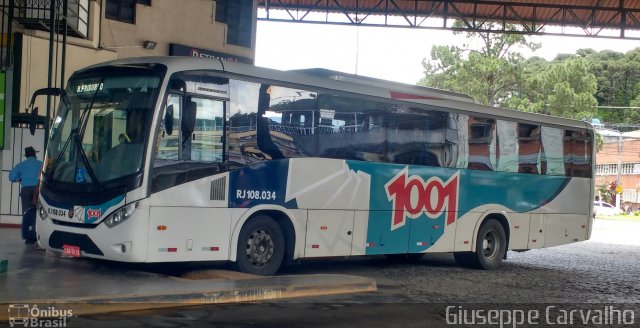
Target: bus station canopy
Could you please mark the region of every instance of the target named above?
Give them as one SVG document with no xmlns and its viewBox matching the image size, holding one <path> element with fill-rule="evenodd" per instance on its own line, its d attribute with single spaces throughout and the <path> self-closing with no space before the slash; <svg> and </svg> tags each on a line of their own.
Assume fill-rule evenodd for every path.
<svg viewBox="0 0 640 328">
<path fill-rule="evenodd" d="M 452 0 L 441 1 L 427 0 L 258 0 L 259 11 L 258 18 L 262 20 L 289 21 L 312 23 L 370 25 L 417 28 L 446 29 L 505 32 L 502 26 L 495 26 L 487 23 L 492 22 L 516 24 L 520 33 L 531 34 L 552 34 L 617 38 L 640 39 L 640 0 L 500 0 L 486 1 Z M 455 20 L 463 22 L 462 26 L 452 26 Z"/>
</svg>

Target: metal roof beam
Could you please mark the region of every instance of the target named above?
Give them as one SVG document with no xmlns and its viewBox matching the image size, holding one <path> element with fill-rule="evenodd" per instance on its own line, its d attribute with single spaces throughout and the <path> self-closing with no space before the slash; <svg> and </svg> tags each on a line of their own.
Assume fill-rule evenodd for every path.
<svg viewBox="0 0 640 328">
<path fill-rule="evenodd" d="M 266 12 L 266 16 L 259 13 L 259 20 L 289 21 L 313 23 L 324 23 L 316 17 L 312 18 L 311 12 L 325 13 L 324 24 L 351 24 L 396 27 L 453 29 L 449 22 L 450 17 L 463 20 L 467 30 L 478 31 L 486 31 L 487 22 L 495 22 L 515 24 L 521 27 L 520 33 L 529 34 L 543 34 L 609 37 L 635 39 L 640 39 L 640 33 L 634 37 L 625 32 L 632 31 L 640 31 L 640 2 L 620 0 L 613 6 L 607 1 L 599 0 L 592 5 L 576 4 L 572 1 L 559 1 L 552 3 L 486 0 L 473 1 L 469 0 L 403 0 L 318 0 L 314 1 L 294 0 L 258 0 L 260 12 Z M 427 26 L 429 18 L 439 18 L 443 20 L 442 27 Z M 562 27 L 562 32 L 558 33 L 545 31 L 545 27 L 556 25 Z M 288 18 L 279 17 L 275 18 L 270 11 L 286 11 Z M 604 35 L 607 29 L 619 30 L 618 36 Z M 565 28 L 578 27 L 583 32 L 567 32 Z M 346 17 L 347 22 L 336 19 L 336 16 Z M 361 19 L 361 13 L 365 13 L 365 17 Z"/>
</svg>

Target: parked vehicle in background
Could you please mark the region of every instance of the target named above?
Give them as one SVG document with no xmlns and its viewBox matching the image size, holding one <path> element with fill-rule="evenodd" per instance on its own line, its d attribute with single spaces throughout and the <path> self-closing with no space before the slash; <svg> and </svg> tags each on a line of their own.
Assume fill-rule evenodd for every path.
<svg viewBox="0 0 640 328">
<path fill-rule="evenodd" d="M 594 201 L 594 213 L 595 215 L 606 216 L 619 215 L 623 213 L 624 212 L 620 209 L 614 206 L 605 202 L 599 201 Z"/>
</svg>

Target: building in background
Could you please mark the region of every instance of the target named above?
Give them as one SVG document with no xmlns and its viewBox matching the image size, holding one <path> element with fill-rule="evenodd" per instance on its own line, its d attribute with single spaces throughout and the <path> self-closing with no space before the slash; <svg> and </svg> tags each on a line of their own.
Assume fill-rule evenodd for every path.
<svg viewBox="0 0 640 328">
<path fill-rule="evenodd" d="M 0 184 L 0 225 L 20 223 L 19 188 L 8 181 L 8 171 L 22 159 L 22 148 L 32 146 L 39 150 L 39 160 L 44 154 L 44 131 L 40 128 L 33 137 L 26 126 L 29 115 L 25 112 L 33 92 L 50 84 L 59 88 L 73 71 L 92 64 L 119 58 L 142 56 L 162 56 L 167 55 L 207 57 L 253 63 L 255 56 L 255 39 L 257 2 L 250 0 L 8 0 L 0 0 L 0 8 L 2 15 L 0 63 L 0 92 L 4 92 L 0 101 L 0 139 L 2 170 L 2 178 Z M 40 97 L 37 104 L 40 114 L 46 113 L 46 97 Z M 50 117 L 55 116 L 55 102 L 50 108 Z M 53 35 L 53 47 L 49 46 Z M 63 15 L 66 6 L 67 16 Z"/>
<path fill-rule="evenodd" d="M 603 145 L 601 150 L 596 153 L 596 178 L 595 183 L 597 196 L 598 190 L 607 189 L 613 182 L 622 186 L 622 194 L 621 203 L 622 207 L 627 206 L 631 206 L 634 211 L 640 209 L 640 139 L 637 138 L 638 131 L 623 133 L 618 133 L 619 138 L 613 138 L 605 136 Z"/>
</svg>

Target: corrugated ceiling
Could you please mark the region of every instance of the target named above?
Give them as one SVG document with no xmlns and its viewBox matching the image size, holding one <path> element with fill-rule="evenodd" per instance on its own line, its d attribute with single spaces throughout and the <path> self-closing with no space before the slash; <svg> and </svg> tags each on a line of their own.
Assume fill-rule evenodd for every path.
<svg viewBox="0 0 640 328">
<path fill-rule="evenodd" d="M 474 1 L 455 0 L 441 1 L 419 0 L 259 0 L 258 3 L 263 13 L 260 19 L 277 20 L 288 20 L 302 22 L 319 22 L 316 17 L 312 20 L 313 14 L 324 13 L 342 14 L 342 20 L 332 21 L 328 17 L 323 23 L 366 24 L 369 17 L 385 17 L 383 24 L 377 23 L 372 25 L 393 25 L 388 23 L 391 17 L 404 17 L 401 24 L 394 23 L 393 26 L 421 27 L 426 18 L 437 18 L 444 19 L 445 23 L 442 27 L 450 27 L 450 22 L 459 19 L 464 20 L 468 29 L 482 29 L 482 23 L 489 21 L 519 24 L 525 33 L 543 33 L 546 26 L 576 27 L 582 29 L 584 34 L 597 36 L 604 30 L 615 30 L 610 36 L 619 37 L 628 37 L 625 32 L 640 31 L 640 0 L 612 0 L 590 1 L 568 0 L 560 1 L 546 0 Z M 275 18 L 274 10 L 287 13 Z"/>
</svg>

